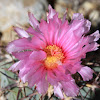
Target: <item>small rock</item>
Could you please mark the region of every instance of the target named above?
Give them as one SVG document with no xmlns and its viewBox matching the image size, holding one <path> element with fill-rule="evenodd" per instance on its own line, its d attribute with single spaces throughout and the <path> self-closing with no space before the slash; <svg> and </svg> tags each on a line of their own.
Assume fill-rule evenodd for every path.
<svg viewBox="0 0 100 100">
<path fill-rule="evenodd" d="M 97 6 L 95 6 L 97 5 L 92 2 L 86 1 L 80 6 L 79 11 L 81 13 L 85 16 L 88 16 L 90 12 L 94 9 L 96 9 Z"/>
<path fill-rule="evenodd" d="M 18 25 L 16 24 L 23 25 L 29 23 L 28 18 L 28 11 L 32 12 L 38 21 L 39 20 L 42 18 L 46 18 L 46 13 L 45 13 L 47 9 L 48 5 L 47 0 L 1 0 L 0 5 L 0 31 L 3 33 L 2 40 L 7 43 L 15 39 L 16 38 L 11 39 L 11 35 L 13 37 L 15 37 L 15 33 L 13 36 L 12 33 L 12 27 Z"/>
</svg>

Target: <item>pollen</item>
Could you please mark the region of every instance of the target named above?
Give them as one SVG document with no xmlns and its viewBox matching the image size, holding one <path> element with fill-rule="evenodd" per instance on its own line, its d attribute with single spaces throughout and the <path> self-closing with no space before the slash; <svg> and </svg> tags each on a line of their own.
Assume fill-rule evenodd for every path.
<svg viewBox="0 0 100 100">
<path fill-rule="evenodd" d="M 64 54 L 62 50 L 62 49 L 55 45 L 51 45 L 47 46 L 44 50 L 47 54 L 47 58 L 45 59 L 44 64 L 47 69 L 53 69 L 57 67 L 57 66 L 62 64 L 64 60 L 65 56 L 64 58 Z"/>
</svg>

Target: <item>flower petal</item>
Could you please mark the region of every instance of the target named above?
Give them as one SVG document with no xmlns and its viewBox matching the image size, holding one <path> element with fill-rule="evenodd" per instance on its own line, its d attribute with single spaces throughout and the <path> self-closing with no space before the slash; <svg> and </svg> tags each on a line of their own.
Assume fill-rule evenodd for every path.
<svg viewBox="0 0 100 100">
<path fill-rule="evenodd" d="M 72 20 L 83 20 L 84 19 L 83 15 L 79 13 L 74 13 L 76 14 L 73 14 Z"/>
<path fill-rule="evenodd" d="M 27 59 L 25 60 L 21 60 L 12 65 L 9 69 L 10 70 L 14 71 L 18 71 L 18 70 L 23 68 L 25 63 Z"/>
<path fill-rule="evenodd" d="M 49 45 L 53 45 L 54 43 L 54 38 L 56 34 L 58 29 L 59 29 L 59 24 L 54 20 L 49 20 L 48 27 L 48 41 L 49 39 L 48 43 Z"/>
<path fill-rule="evenodd" d="M 34 62 L 34 59 L 36 61 L 40 61 L 45 59 L 47 55 L 46 54 L 44 51 L 40 50 L 38 51 L 33 51 L 29 57 L 30 60 L 31 58 Z"/>
<path fill-rule="evenodd" d="M 32 13 L 28 12 L 29 17 L 29 21 L 31 25 L 32 26 L 37 29 L 37 28 L 39 25 L 39 23 L 36 19 Z"/>
<path fill-rule="evenodd" d="M 20 28 L 16 27 L 14 29 L 21 38 L 25 37 L 26 38 L 30 37 L 26 31 Z"/>
<path fill-rule="evenodd" d="M 79 89 L 75 83 L 74 80 L 71 80 L 67 82 L 62 82 L 62 86 L 64 91 L 66 95 L 72 97 L 77 96 L 77 95 L 79 91 Z"/>
<path fill-rule="evenodd" d="M 46 46 L 46 42 L 45 42 L 37 37 L 38 36 L 33 36 L 32 39 L 32 44 L 35 50 L 36 48 L 37 50 L 40 49 L 44 49 Z"/>
<path fill-rule="evenodd" d="M 50 4 L 48 8 L 49 9 L 49 13 L 47 17 L 47 21 L 48 23 L 50 18 L 51 20 L 55 14 L 57 14 L 55 10 L 53 9 L 52 8 Z"/>
<path fill-rule="evenodd" d="M 70 78 L 72 78 L 70 74 L 65 74 L 65 72 L 61 72 L 63 71 L 58 68 L 56 69 L 54 69 L 53 72 L 56 77 L 57 77 L 58 81 L 68 81 L 72 79 Z M 58 67 L 60 67 L 59 65 Z M 63 66 L 62 65 L 62 67 L 63 67 Z"/>
<path fill-rule="evenodd" d="M 48 35 L 49 37 L 48 32 L 48 25 L 46 21 L 42 20 L 41 19 L 40 26 L 40 30 L 43 34 L 46 40 L 47 43 L 49 39 Z"/>
<path fill-rule="evenodd" d="M 38 37 L 40 39 L 44 41 L 45 41 L 45 39 L 42 33 L 42 32 L 36 30 L 31 27 L 30 27 L 25 31 L 27 32 Z"/>
<path fill-rule="evenodd" d="M 19 59 L 20 60 L 28 58 L 29 56 L 32 52 L 33 51 L 25 51 L 23 52 L 13 52 L 12 55 L 16 57 L 15 58 Z"/>
<path fill-rule="evenodd" d="M 57 84 L 58 80 L 56 76 L 55 76 L 51 70 L 48 70 L 47 73 L 47 79 L 50 84 L 53 85 Z"/>
<path fill-rule="evenodd" d="M 14 40 L 13 42 L 9 43 L 9 44 L 6 49 L 7 49 L 7 50 L 9 53 L 16 52 L 24 50 L 33 50 L 33 46 L 31 40 L 28 38 L 22 38 L 20 39 Z"/>
<path fill-rule="evenodd" d="M 63 23 L 66 21 L 67 13 L 66 11 L 63 17 L 62 22 Z"/>
<path fill-rule="evenodd" d="M 18 66 L 21 61 L 19 61 L 15 63 L 8 69 L 14 71 L 17 66 Z"/>
<path fill-rule="evenodd" d="M 48 83 L 45 77 L 46 75 L 46 71 L 44 71 L 42 75 L 43 75 L 41 79 L 37 84 L 37 89 L 39 93 L 45 94 L 47 91 L 48 87 Z"/>
<path fill-rule="evenodd" d="M 87 33 L 90 30 L 91 22 L 89 20 L 84 19 L 83 15 L 79 13 L 77 13 L 73 15 L 73 18 L 70 25 L 71 25 L 71 28 L 74 31 L 74 30 L 79 30 L 76 32 L 77 36 L 81 37 L 84 33 Z M 79 31 L 79 32 L 78 31 Z M 78 33 L 77 32 L 78 32 Z"/>
<path fill-rule="evenodd" d="M 81 61 L 74 64 L 75 65 L 69 64 L 67 63 L 62 66 L 65 67 L 66 71 L 68 71 L 72 74 L 74 74 L 80 70 L 82 66 L 81 65 Z"/>
<path fill-rule="evenodd" d="M 32 76 L 39 68 L 40 70 L 41 64 L 42 63 L 36 62 L 32 62 L 32 59 L 31 61 L 26 63 L 27 64 L 23 63 L 25 64 L 23 68 L 21 69 L 20 70 L 19 75 L 21 79 L 25 82 L 29 80 L 29 79 L 33 77 Z M 31 80 L 30 79 L 30 81 L 31 81 Z"/>
<path fill-rule="evenodd" d="M 36 72 L 31 75 L 33 76 L 30 76 L 28 80 L 30 88 L 31 87 L 32 87 L 37 83 L 40 81 L 43 76 L 43 68 L 39 68 Z"/>
<path fill-rule="evenodd" d="M 65 98 L 63 96 L 61 84 L 59 82 L 58 86 L 54 86 L 54 93 L 56 96 L 61 98 L 61 99 Z"/>
<path fill-rule="evenodd" d="M 100 36 L 99 30 L 97 30 L 97 31 L 90 35 L 90 36 L 94 36 L 95 37 L 94 40 L 95 41 L 99 40 Z"/>
<path fill-rule="evenodd" d="M 87 67 L 83 67 L 79 70 L 81 71 L 78 71 L 82 77 L 84 81 L 90 81 L 88 80 L 92 79 L 93 75 L 93 70 L 90 68 L 86 66 Z"/>
<path fill-rule="evenodd" d="M 31 38 L 33 39 L 29 38 L 24 38 L 18 39 L 10 43 L 9 44 L 7 47 L 7 51 L 10 53 L 15 52 L 19 52 L 23 50 L 31 50 L 38 49 L 42 49 L 46 46 L 45 42 L 44 42 L 37 37 L 35 36 L 33 37 Z"/>
</svg>

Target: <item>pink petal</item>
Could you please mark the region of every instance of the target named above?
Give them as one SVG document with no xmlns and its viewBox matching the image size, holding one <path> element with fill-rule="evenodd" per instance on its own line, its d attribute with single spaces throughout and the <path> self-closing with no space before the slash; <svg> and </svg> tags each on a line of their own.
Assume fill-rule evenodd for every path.
<svg viewBox="0 0 100 100">
<path fill-rule="evenodd" d="M 43 75 L 43 68 L 39 68 L 36 72 L 32 74 L 33 75 L 29 77 L 31 78 L 28 79 L 29 86 L 32 87 L 37 83 L 40 81 L 43 76 L 42 73 Z"/>
<path fill-rule="evenodd" d="M 48 87 L 48 83 L 45 77 L 46 77 L 46 72 L 44 70 L 43 75 L 41 79 L 37 84 L 37 89 L 40 94 L 45 94 L 47 91 Z"/>
<path fill-rule="evenodd" d="M 48 41 L 49 39 L 48 43 L 49 45 L 53 45 L 54 41 L 54 38 L 56 33 L 58 29 L 59 28 L 58 23 L 53 20 L 49 20 L 48 27 Z"/>
<path fill-rule="evenodd" d="M 41 33 L 37 31 L 30 26 L 26 31 L 31 34 L 34 35 L 38 36 L 38 35 Z"/>
<path fill-rule="evenodd" d="M 84 27 L 84 33 L 85 33 L 89 32 L 91 26 L 91 22 L 89 20 L 85 20 Z"/>
<path fill-rule="evenodd" d="M 15 58 L 19 59 L 20 60 L 28 58 L 29 56 L 32 52 L 33 51 L 25 51 L 23 52 L 13 52 L 12 55 L 16 57 Z"/>
<path fill-rule="evenodd" d="M 72 31 L 70 35 L 68 33 L 67 37 L 65 34 L 66 38 L 63 37 L 61 41 L 60 42 L 60 46 L 65 50 L 67 50 L 74 45 L 76 45 L 74 44 L 78 41 L 75 40 L 74 33 Z M 73 39 L 73 43 L 72 41 Z"/>
<path fill-rule="evenodd" d="M 85 57 L 87 52 L 93 51 L 97 50 L 99 45 L 95 42 L 88 44 L 82 48 L 82 50 L 78 52 L 77 58 L 78 57 L 84 58 Z"/>
<path fill-rule="evenodd" d="M 93 39 L 93 38 L 89 36 L 85 36 L 87 37 L 82 37 L 78 42 L 74 41 L 74 38 L 72 39 L 73 41 L 71 44 L 69 41 L 65 44 L 63 44 L 63 49 L 66 49 L 64 51 L 67 53 L 65 55 L 67 56 L 67 60 L 70 59 L 76 59 L 81 60 L 82 57 L 83 59 L 86 55 L 86 53 L 94 50 L 94 51 L 98 49 L 98 45 L 95 41 L 94 43 L 92 39 Z"/>
<path fill-rule="evenodd" d="M 20 72 L 19 74 L 20 78 L 23 78 L 23 76 L 25 81 L 25 78 L 27 79 L 27 76 L 28 78 L 30 74 L 33 75 L 30 73 L 34 73 L 41 65 L 41 63 L 32 59 L 28 59 L 27 57 L 26 62 L 24 60 L 24 65 L 19 68 Z M 26 75 L 24 74 L 29 74 L 25 77 L 24 76 Z M 33 72 L 31 72 L 31 71 L 32 71 Z"/>
<path fill-rule="evenodd" d="M 21 79 L 22 79 L 24 75 L 28 73 L 28 72 L 32 67 L 33 66 L 29 65 L 29 69 L 25 63 L 24 66 L 24 67 L 20 69 L 19 76 Z M 31 66 L 31 67 L 30 68 L 30 66 Z"/>
<path fill-rule="evenodd" d="M 67 47 L 65 51 L 67 51 L 67 54 L 72 54 L 70 56 L 71 56 L 76 53 L 75 52 L 77 53 L 78 52 L 81 51 L 83 46 L 88 44 L 88 41 L 89 40 L 88 37 L 82 37 L 79 41 L 76 42 L 75 40 L 74 40 L 75 44 L 71 46 L 69 45 L 69 47 L 68 48 Z M 74 38 L 73 38 L 74 39 Z M 84 41 L 84 42 L 83 42 Z"/>
<path fill-rule="evenodd" d="M 47 75 L 47 79 L 50 84 L 53 85 L 57 84 L 58 80 L 57 78 L 51 70 L 48 70 Z"/>
<path fill-rule="evenodd" d="M 95 41 L 99 40 L 100 36 L 100 34 L 98 30 L 92 34 L 90 35 L 95 37 L 94 40 Z"/>
<path fill-rule="evenodd" d="M 66 75 L 64 71 L 63 73 L 59 68 L 55 69 L 54 68 L 53 72 L 57 78 L 59 82 L 60 81 L 67 81 L 71 80 L 71 75 L 69 74 Z M 58 65 L 58 67 L 59 67 L 59 66 Z M 63 66 L 62 65 L 62 67 L 63 67 Z"/>
<path fill-rule="evenodd" d="M 24 50 L 33 50 L 33 46 L 30 39 L 28 38 L 22 38 L 20 39 L 14 40 L 13 42 L 9 43 L 9 44 L 6 49 L 7 49 L 7 50 L 9 53 L 16 52 Z"/>
<path fill-rule="evenodd" d="M 56 96 L 61 98 L 61 99 L 65 98 L 63 96 L 61 84 L 59 82 L 58 86 L 54 86 L 54 93 Z"/>
<path fill-rule="evenodd" d="M 62 26 L 62 22 L 60 18 L 58 18 L 58 14 L 55 14 L 53 17 L 53 19 L 50 19 L 48 25 L 48 30 L 49 34 L 48 32 L 49 38 L 50 45 L 51 44 L 56 44 L 57 42 L 57 40 L 59 36 L 60 31 L 59 33 L 60 29 L 61 24 Z"/>
<path fill-rule="evenodd" d="M 39 25 L 39 23 L 36 19 L 33 14 L 29 12 L 28 15 L 29 15 L 29 19 L 31 26 L 34 26 L 32 27 L 37 28 Z"/>
<path fill-rule="evenodd" d="M 63 17 L 62 22 L 63 23 L 66 21 L 67 13 L 66 11 Z"/>
<path fill-rule="evenodd" d="M 79 13 L 74 13 L 76 14 L 73 14 L 72 20 L 83 20 L 84 19 L 83 15 Z"/>
<path fill-rule="evenodd" d="M 74 74 L 80 70 L 82 66 L 81 65 L 81 61 L 74 64 L 74 65 L 66 63 L 67 64 L 63 65 L 67 71 L 68 70 L 71 74 Z"/>
<path fill-rule="evenodd" d="M 25 60 L 21 60 L 17 62 L 10 67 L 9 70 L 16 71 L 17 71 L 22 68 L 23 68 L 26 61 Z"/>
<path fill-rule="evenodd" d="M 38 49 L 42 49 L 46 46 L 45 42 L 44 42 L 37 37 L 35 36 L 31 38 L 33 39 L 31 40 L 30 38 L 26 39 L 28 38 L 24 38 L 18 39 L 10 43 L 9 44 L 7 47 L 7 51 L 10 53 L 14 52 L 18 52 L 24 50 L 31 50 Z"/>
<path fill-rule="evenodd" d="M 90 68 L 86 66 L 87 67 L 83 67 L 79 70 L 81 71 L 78 71 L 82 77 L 84 81 L 90 81 L 88 80 L 92 79 L 93 75 L 93 70 Z"/>
<path fill-rule="evenodd" d="M 65 51 L 69 52 L 77 43 L 79 40 L 75 38 L 74 34 L 68 39 L 69 40 L 65 42 L 67 43 L 62 45 L 63 49 L 65 49 Z M 73 42 L 72 43 L 72 41 L 73 41 Z"/>
<path fill-rule="evenodd" d="M 18 66 L 21 61 L 19 61 L 15 63 L 8 69 L 14 71 L 17 66 Z"/>
<path fill-rule="evenodd" d="M 88 52 L 91 51 L 96 51 L 98 49 L 99 45 L 98 43 L 94 42 L 92 43 L 91 43 L 89 47 Z"/>
<path fill-rule="evenodd" d="M 14 29 L 21 38 L 25 37 L 26 38 L 30 37 L 26 31 L 20 28 L 16 27 Z"/>
<path fill-rule="evenodd" d="M 49 5 L 48 10 L 49 8 L 49 13 L 47 17 L 47 21 L 48 23 L 50 18 L 51 20 L 55 14 L 57 14 L 55 10 L 50 6 L 52 5 Z"/>
<path fill-rule="evenodd" d="M 72 30 L 77 30 L 78 28 L 79 32 L 77 33 L 76 31 L 76 35 L 80 37 L 85 33 L 86 33 L 90 30 L 91 22 L 85 19 L 84 18 L 82 14 L 77 13 L 73 15 L 73 18 L 70 25 L 71 25 Z M 80 31 L 81 29 L 81 33 Z"/>
<path fill-rule="evenodd" d="M 72 70 L 70 71 L 73 75 L 74 74 L 80 70 L 82 66 L 81 67 L 81 62 L 82 61 L 78 62 L 75 64 L 74 65 L 72 68 Z"/>
<path fill-rule="evenodd" d="M 36 30 L 31 27 L 29 27 L 26 31 L 31 34 L 36 36 L 40 39 L 44 41 L 45 41 L 45 39 L 42 33 L 41 32 Z"/>
<path fill-rule="evenodd" d="M 21 69 L 19 75 L 21 79 L 25 82 L 29 80 L 31 77 L 32 79 L 32 75 L 41 67 L 41 63 L 37 62 L 32 62 L 32 59 L 29 63 L 28 61 L 24 66 L 25 67 Z"/>
<path fill-rule="evenodd" d="M 44 49 L 46 46 L 46 42 L 45 42 L 37 37 L 35 36 L 33 36 L 32 39 L 32 44 L 35 50 L 36 49 Z"/>
<path fill-rule="evenodd" d="M 46 21 L 42 20 L 41 19 L 40 27 L 40 31 L 43 33 L 46 40 L 47 43 L 49 39 L 48 30 L 48 25 Z"/>
<path fill-rule="evenodd" d="M 25 63 L 23 68 L 21 69 L 20 70 L 20 75 L 19 73 L 20 77 L 22 77 L 26 74 L 32 70 L 33 70 L 33 68 L 35 72 L 36 68 L 35 70 L 34 68 L 37 66 L 37 68 L 41 65 L 43 64 L 37 61 L 41 61 L 45 59 L 46 57 L 46 53 L 45 52 L 40 50 L 41 51 L 33 51 L 27 59 L 27 62 Z M 32 73 L 33 73 L 33 72 L 32 71 Z"/>
<path fill-rule="evenodd" d="M 65 94 L 68 96 L 72 97 L 77 96 L 77 95 L 79 91 L 79 89 L 75 83 L 74 80 L 70 80 L 69 82 L 62 82 L 62 86 Z"/>
<path fill-rule="evenodd" d="M 62 39 L 64 38 L 62 37 L 65 37 L 67 33 L 67 32 L 69 29 L 68 21 L 66 21 L 60 26 L 59 30 L 58 34 L 59 33 L 55 38 L 57 38 L 55 40 L 57 41 L 57 45 L 59 45 L 60 44 Z M 66 38 L 67 38 L 68 37 L 66 37 Z"/>
<path fill-rule="evenodd" d="M 40 50 L 38 51 L 33 51 L 29 57 L 30 60 L 31 58 L 34 62 L 34 59 L 36 61 L 40 61 L 45 59 L 47 55 L 46 54 L 44 51 Z"/>
</svg>

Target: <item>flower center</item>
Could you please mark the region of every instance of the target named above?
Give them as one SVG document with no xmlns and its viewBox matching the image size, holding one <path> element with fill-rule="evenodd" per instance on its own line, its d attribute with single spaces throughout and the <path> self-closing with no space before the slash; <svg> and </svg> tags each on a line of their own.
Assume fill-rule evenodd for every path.
<svg viewBox="0 0 100 100">
<path fill-rule="evenodd" d="M 47 69 L 52 69 L 57 67 L 57 66 L 62 64 L 64 60 L 65 57 L 64 56 L 62 49 L 55 45 L 51 45 L 47 46 L 44 50 L 47 54 L 47 58 L 45 59 L 44 64 Z"/>
</svg>

